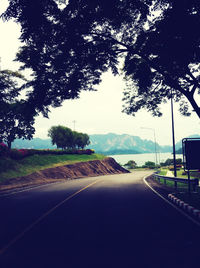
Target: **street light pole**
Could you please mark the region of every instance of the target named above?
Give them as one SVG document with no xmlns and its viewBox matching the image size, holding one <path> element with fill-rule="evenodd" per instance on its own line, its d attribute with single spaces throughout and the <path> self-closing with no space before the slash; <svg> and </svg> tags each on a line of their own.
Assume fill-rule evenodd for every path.
<svg viewBox="0 0 200 268">
<path fill-rule="evenodd" d="M 176 158 L 175 143 L 175 137 L 174 122 L 174 118 L 173 103 L 173 99 L 172 88 L 171 90 L 171 109 L 172 125 L 172 134 L 173 150 L 173 156 L 174 172 L 174 177 L 177 177 L 176 162 Z"/>
</svg>

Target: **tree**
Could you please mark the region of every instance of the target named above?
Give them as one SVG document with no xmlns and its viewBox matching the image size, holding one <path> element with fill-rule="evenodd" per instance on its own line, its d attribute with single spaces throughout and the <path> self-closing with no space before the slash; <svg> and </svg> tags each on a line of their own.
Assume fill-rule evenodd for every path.
<svg viewBox="0 0 200 268">
<path fill-rule="evenodd" d="M 74 144 L 75 148 L 77 145 L 78 150 L 79 148 L 84 149 L 84 147 L 90 144 L 89 136 L 87 134 L 81 133 L 74 131 L 73 132 L 74 140 Z"/>
<path fill-rule="evenodd" d="M 153 169 L 156 167 L 155 164 L 155 162 L 149 161 L 145 162 L 145 163 L 144 167 L 148 168 Z"/>
<path fill-rule="evenodd" d="M 192 0 L 177 1 L 173 0 L 163 1 L 159 7 L 162 12 L 162 19 L 156 18 L 156 23 L 148 22 L 148 27 L 142 30 L 137 39 L 134 45 L 129 47 L 126 57 L 126 60 L 124 69 L 129 87 L 125 92 L 125 97 L 126 105 L 124 111 L 129 114 L 133 114 L 142 108 L 146 108 L 155 115 L 161 115 L 158 105 L 172 97 L 180 103 L 180 112 L 184 115 L 190 115 L 187 99 L 195 112 L 200 118 L 200 109 L 198 103 L 195 99 L 195 93 L 199 93 L 200 83 L 199 66 L 200 60 L 200 50 L 199 46 L 200 38 L 199 32 L 200 20 L 199 16 L 200 4 L 198 1 Z"/>
<path fill-rule="evenodd" d="M 173 159 L 168 159 L 164 162 L 159 164 L 162 166 L 166 166 L 173 165 Z M 177 165 L 181 165 L 182 164 L 182 160 L 183 159 L 180 158 L 176 159 L 176 163 Z"/>
<path fill-rule="evenodd" d="M 125 166 L 129 169 L 133 169 L 136 168 L 137 165 L 135 161 L 134 160 L 130 160 L 123 166 Z"/>
<path fill-rule="evenodd" d="M 90 143 L 90 139 L 88 135 L 88 134 L 81 133 L 82 137 L 82 143 L 81 148 L 84 149 L 84 147 L 88 146 Z"/>
<path fill-rule="evenodd" d="M 60 126 L 53 126 L 49 129 L 48 134 L 49 137 L 51 138 L 53 146 L 55 143 L 57 147 L 58 148 L 67 149 L 73 149 L 77 147 L 78 149 L 81 148 L 83 149 L 86 146 L 90 144 L 89 137 L 87 134 L 81 133 L 74 131 L 73 131 L 69 128 L 62 126 L 58 125 Z"/>
<path fill-rule="evenodd" d="M 16 22 L 21 24 L 22 30 L 21 40 L 25 43 L 17 55 L 17 60 L 23 63 L 23 68 L 30 68 L 33 72 L 33 80 L 25 85 L 33 90 L 28 91 L 27 96 L 30 102 L 38 112 L 42 112 L 47 117 L 49 106 L 58 107 L 64 99 L 77 98 L 82 90 L 94 90 L 96 85 L 101 82 L 101 74 L 111 68 L 115 75 L 119 73 L 118 64 L 122 57 L 124 61 L 123 71 L 128 85 L 124 95 L 124 112 L 133 115 L 142 107 L 160 117 L 159 105 L 172 97 L 180 103 L 180 110 L 183 115 L 190 115 L 188 101 L 200 118 L 200 108 L 195 98 L 200 90 L 199 80 L 200 56 L 199 50 L 200 40 L 199 28 L 200 24 L 199 14 L 200 4 L 198 0 L 184 0 L 180 1 L 174 0 L 112 0 L 108 1 L 102 0 L 71 0 L 67 1 L 51 0 L 37 1 L 11 0 L 7 10 L 3 15 L 3 19 L 9 19 L 14 18 Z"/>
<path fill-rule="evenodd" d="M 111 68 L 114 74 L 118 74 L 118 66 L 119 56 L 123 51 L 119 42 L 112 37 L 115 36 L 121 36 L 119 30 L 123 29 L 125 22 L 133 24 L 140 13 L 140 21 L 144 20 L 144 16 L 148 13 L 148 8 L 147 4 L 152 2 L 152 0 L 140 0 L 130 1 L 112 0 L 108 1 L 102 0 L 87 0 L 83 1 L 75 0 L 66 1 L 52 0 L 36 1 L 10 0 L 10 5 L 2 17 L 5 20 L 14 18 L 16 22 L 21 24 L 22 29 L 22 33 L 20 38 L 24 43 L 17 55 L 17 60 L 23 64 L 22 69 L 28 68 L 32 70 L 32 81 L 25 84 L 29 88 L 27 95 L 29 101 L 35 108 L 37 112 L 41 112 L 47 117 L 50 106 L 57 107 L 66 99 L 72 99 L 77 98 L 82 90 L 95 90 L 95 86 L 101 82 L 101 74 Z"/>
<path fill-rule="evenodd" d="M 7 143 L 9 149 L 11 148 L 11 144 L 16 138 L 31 139 L 35 131 L 33 126 L 35 113 L 34 115 L 32 109 L 25 100 L 20 100 L 20 94 L 21 88 L 16 80 L 19 79 L 24 81 L 24 77 L 19 73 L 8 70 L 4 70 L 0 72 L 0 108 L 1 106 L 0 113 L 0 141 Z"/>
<path fill-rule="evenodd" d="M 62 148 L 63 150 L 67 148 L 73 148 L 74 144 L 74 139 L 72 130 L 69 128 L 62 126 L 58 125 L 60 126 L 53 126 L 49 129 L 48 134 L 49 137 L 51 138 L 53 146 L 55 143 L 57 147 L 58 148 Z"/>
<path fill-rule="evenodd" d="M 21 138 L 30 140 L 35 132 L 35 128 L 33 126 L 34 122 L 34 118 L 27 116 L 27 109 L 24 109 L 24 105 L 19 102 L 12 104 L 6 109 L 4 114 L 0 116 L 0 140 L 7 143 L 9 149 L 11 148 L 11 144 L 16 138 L 20 139 Z"/>
</svg>

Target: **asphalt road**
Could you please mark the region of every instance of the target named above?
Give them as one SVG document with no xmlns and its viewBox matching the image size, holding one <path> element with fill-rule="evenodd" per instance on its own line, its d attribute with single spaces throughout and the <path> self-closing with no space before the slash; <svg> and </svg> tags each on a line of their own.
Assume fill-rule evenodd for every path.
<svg viewBox="0 0 200 268">
<path fill-rule="evenodd" d="M 144 267 L 153 268 L 157 267 L 162 268 L 189 268 L 200 267 L 200 228 L 163 200 L 144 184 L 142 178 L 148 174 L 146 170 L 129 174 L 104 176 L 92 178 L 72 180 L 65 183 L 53 184 L 7 196 L 0 196 L 0 268 L 45 268 L 49 267 L 86 268 L 95 267 L 110 268 L 119 267 L 126 268 L 133 267 L 137 268 Z"/>
</svg>

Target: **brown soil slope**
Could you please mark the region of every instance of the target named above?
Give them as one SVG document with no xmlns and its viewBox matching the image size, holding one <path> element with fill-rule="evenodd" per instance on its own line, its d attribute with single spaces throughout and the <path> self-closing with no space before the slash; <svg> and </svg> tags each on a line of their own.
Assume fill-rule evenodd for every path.
<svg viewBox="0 0 200 268">
<path fill-rule="evenodd" d="M 17 178 L 10 179 L 0 185 L 0 190 L 7 190 L 11 189 L 24 187 L 38 185 L 42 184 L 47 183 L 62 181 L 70 179 L 73 179 L 85 177 L 90 177 L 109 174 L 127 173 L 130 172 L 120 166 L 113 158 L 108 157 L 102 160 L 96 160 L 85 162 L 76 163 L 71 165 L 60 166 L 58 167 L 50 168 L 36 172 L 29 175 Z"/>
</svg>

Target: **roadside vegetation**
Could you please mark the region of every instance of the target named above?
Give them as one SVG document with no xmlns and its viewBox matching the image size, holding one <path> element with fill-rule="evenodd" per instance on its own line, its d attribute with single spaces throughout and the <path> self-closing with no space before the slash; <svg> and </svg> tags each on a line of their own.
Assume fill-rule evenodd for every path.
<svg viewBox="0 0 200 268">
<path fill-rule="evenodd" d="M 37 171 L 53 167 L 72 164 L 79 162 L 84 162 L 92 160 L 101 160 L 105 158 L 105 156 L 100 154 L 95 154 L 94 150 L 88 149 L 83 149 L 90 144 L 89 137 L 87 134 L 77 132 L 63 126 L 52 126 L 49 131 L 48 134 L 52 141 L 52 144 L 56 145 L 58 149 L 53 150 L 45 149 L 47 150 L 25 149 L 12 149 L 9 145 L 2 142 L 0 144 L 0 183 L 8 179 L 13 178 L 24 176 L 28 175 Z"/>
<path fill-rule="evenodd" d="M 60 126 L 53 126 L 49 129 L 48 134 L 48 135 L 51 139 L 52 144 L 57 146 L 57 148 L 60 148 L 64 150 L 69 149 L 83 149 L 88 145 L 90 144 L 89 136 L 87 134 L 78 132 L 77 131 L 73 131 L 69 128 L 64 126 L 58 125 Z"/>
<path fill-rule="evenodd" d="M 135 169 L 139 170 L 137 169 L 141 170 L 142 168 L 142 170 L 147 169 L 155 169 L 156 167 L 155 163 L 151 161 L 149 161 L 145 162 L 145 164 L 141 166 L 138 166 L 136 162 L 133 160 L 129 160 L 126 164 L 123 165 L 126 169 L 130 170 L 130 171 Z"/>
<path fill-rule="evenodd" d="M 194 191 L 191 186 L 191 189 L 190 194 L 188 191 L 188 185 L 183 183 L 177 183 L 177 189 L 175 189 L 175 183 L 172 181 L 161 179 L 160 178 L 159 183 L 166 186 L 167 187 L 172 191 L 174 196 L 194 207 L 197 209 L 200 209 L 200 188 L 198 185 Z M 165 163 L 169 165 L 162 165 L 159 170 L 159 175 L 161 175 L 166 176 L 168 171 L 171 171 L 173 174 L 173 166 L 171 162 L 172 160 L 169 159 L 165 161 L 167 162 Z M 188 178 L 188 174 L 185 171 L 180 160 L 178 160 L 177 167 L 177 177 L 182 178 Z M 191 179 L 195 178 L 200 179 L 200 171 L 193 171 L 191 172 L 190 173 L 190 177 Z"/>
<path fill-rule="evenodd" d="M 95 154 L 93 150 L 89 149 L 84 150 L 84 149 L 52 150 L 19 149 L 11 149 L 3 143 L 0 143 L 0 183 L 8 179 L 18 177 L 25 176 L 37 171 L 53 167 L 72 164 L 79 162 L 84 162 L 92 160 L 101 160 L 105 158 L 105 156 L 100 154 Z"/>
<path fill-rule="evenodd" d="M 76 154 L 71 154 L 55 155 L 51 154 L 41 155 L 36 154 L 28 157 L 16 160 L 17 159 L 12 159 L 8 157 L 1 157 L 0 160 L 0 182 L 2 182 L 7 179 L 28 175 L 37 171 L 53 167 L 65 165 L 94 160 L 101 160 L 105 158 L 105 156 L 100 154 L 95 154 L 95 153 L 90 155 L 84 154 L 80 155 Z"/>
<path fill-rule="evenodd" d="M 178 198 L 194 207 L 198 209 L 200 209 L 200 188 L 198 185 L 195 190 L 194 192 L 192 188 L 191 186 L 191 191 L 192 192 L 188 193 L 188 185 L 183 183 L 177 183 L 177 189 L 175 189 L 175 185 L 174 181 L 161 179 L 155 179 L 156 181 L 162 185 L 164 185 Z M 154 162 L 148 161 L 141 167 L 138 167 L 135 161 L 134 160 L 130 160 L 123 166 L 128 169 L 130 170 L 128 171 L 134 172 L 135 170 L 146 169 L 153 169 L 159 173 L 159 175 L 166 176 L 169 170 L 173 173 L 174 169 L 173 164 L 173 159 L 167 159 L 166 161 L 162 163 L 161 162 L 159 166 L 156 166 Z M 182 159 L 176 159 L 177 171 L 177 177 L 182 178 L 188 178 L 188 174 L 184 170 L 183 166 Z M 200 171 L 192 171 L 194 172 L 190 172 L 190 177 L 192 178 L 196 178 L 200 179 Z"/>
</svg>

